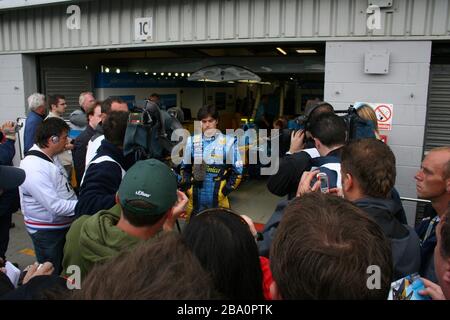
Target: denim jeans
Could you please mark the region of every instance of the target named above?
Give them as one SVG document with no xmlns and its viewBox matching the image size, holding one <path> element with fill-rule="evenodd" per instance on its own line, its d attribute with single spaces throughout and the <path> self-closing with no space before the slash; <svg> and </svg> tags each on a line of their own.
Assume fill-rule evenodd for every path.
<svg viewBox="0 0 450 320">
<path fill-rule="evenodd" d="M 53 274 L 58 275 L 62 272 L 62 266 L 63 252 L 65 241 L 65 237 L 68 229 L 63 229 L 59 230 L 40 230 L 34 233 L 30 234 L 34 247 L 37 260 L 40 264 L 48 261 L 52 263 L 55 269 Z"/>
</svg>

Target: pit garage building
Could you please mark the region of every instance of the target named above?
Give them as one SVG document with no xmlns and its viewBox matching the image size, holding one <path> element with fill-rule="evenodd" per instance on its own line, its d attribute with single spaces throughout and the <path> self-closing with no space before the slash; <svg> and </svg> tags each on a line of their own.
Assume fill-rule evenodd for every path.
<svg viewBox="0 0 450 320">
<path fill-rule="evenodd" d="M 286 114 L 300 113 L 306 100 L 312 97 L 320 97 L 342 110 L 357 101 L 393 104 L 392 129 L 384 132 L 397 158 L 397 188 L 402 196 L 416 198 L 414 176 L 426 151 L 437 146 L 450 145 L 450 6 L 448 0 L 172 0 L 165 1 L 121 0 L 51 1 L 1 0 L 0 8 L 0 121 L 26 116 L 26 97 L 33 92 L 66 95 L 70 109 L 77 108 L 80 91 L 92 90 L 100 100 L 110 95 L 120 95 L 133 101 L 141 100 L 154 92 L 161 94 L 166 103 L 189 109 L 193 117 L 204 102 L 219 104 L 223 113 L 235 113 L 237 104 L 256 98 L 258 86 L 266 94 L 282 94 L 286 102 L 279 112 Z M 265 84 L 237 83 L 216 84 L 194 83 L 187 81 L 188 76 L 200 68 L 218 64 L 230 64 L 244 67 L 259 75 Z M 410 224 L 414 223 L 417 205 L 413 202 L 404 202 Z"/>
</svg>

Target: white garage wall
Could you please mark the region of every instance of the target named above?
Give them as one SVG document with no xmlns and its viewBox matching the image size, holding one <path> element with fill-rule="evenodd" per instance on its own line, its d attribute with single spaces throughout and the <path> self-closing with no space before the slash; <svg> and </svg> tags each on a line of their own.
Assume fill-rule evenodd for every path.
<svg viewBox="0 0 450 320">
<path fill-rule="evenodd" d="M 2 124 L 6 121 L 10 120 L 14 121 L 19 117 L 24 117 L 27 110 L 26 103 L 26 97 L 37 90 L 36 67 L 34 56 L 19 54 L 12 54 L 10 55 L 0 55 L 0 124 Z M 14 159 L 14 164 L 18 165 L 19 161 L 19 157 L 18 142 L 16 142 L 16 156 Z"/>
<path fill-rule="evenodd" d="M 368 42 L 362 41 L 360 42 L 327 42 L 326 49 L 325 84 L 325 100 L 333 104 L 336 109 L 347 109 L 349 105 L 357 101 L 362 101 L 394 104 L 393 129 L 381 133 L 388 135 L 388 144 L 396 155 L 397 165 L 397 179 L 396 186 L 401 196 L 416 198 L 414 175 L 418 169 L 422 158 L 428 91 L 430 61 L 431 55 L 431 41 L 380 42 L 374 41 Z M 384 75 L 364 74 L 364 59 L 365 53 L 373 50 L 379 51 L 387 49 L 390 53 L 390 60 L 389 73 Z M 416 205 L 410 202 L 404 202 L 404 207 L 407 212 L 408 222 L 413 225 L 415 217 Z"/>
</svg>

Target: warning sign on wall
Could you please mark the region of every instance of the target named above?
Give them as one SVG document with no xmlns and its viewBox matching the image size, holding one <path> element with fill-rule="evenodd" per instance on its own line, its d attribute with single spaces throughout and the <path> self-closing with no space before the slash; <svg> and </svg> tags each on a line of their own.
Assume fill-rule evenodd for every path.
<svg viewBox="0 0 450 320">
<path fill-rule="evenodd" d="M 357 102 L 353 105 L 357 108 L 362 104 L 366 104 L 372 107 L 372 108 L 375 112 L 378 122 L 378 129 L 381 130 L 388 130 L 388 131 L 392 130 L 393 108 L 393 104 L 379 103 L 369 103 Z"/>
<path fill-rule="evenodd" d="M 392 128 L 393 106 L 392 104 L 376 104 L 374 110 L 376 114 L 378 120 L 378 124 L 379 130 L 391 130 Z"/>
</svg>

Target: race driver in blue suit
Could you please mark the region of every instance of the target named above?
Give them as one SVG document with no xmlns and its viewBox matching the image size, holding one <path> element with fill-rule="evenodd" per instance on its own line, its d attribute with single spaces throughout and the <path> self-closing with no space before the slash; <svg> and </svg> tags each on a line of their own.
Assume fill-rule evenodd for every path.
<svg viewBox="0 0 450 320">
<path fill-rule="evenodd" d="M 217 128 L 218 121 L 219 117 L 218 112 L 214 106 L 209 105 L 203 107 L 198 111 L 197 118 L 201 123 L 202 133 L 196 133 L 188 138 L 181 167 L 181 173 L 182 179 L 181 184 L 186 191 L 189 198 L 189 203 L 187 207 L 187 217 L 194 215 L 205 209 L 219 207 L 229 208 L 230 206 L 227 196 L 238 187 L 242 178 L 243 165 L 238 148 L 237 138 L 233 136 L 228 136 L 221 133 Z"/>
</svg>

